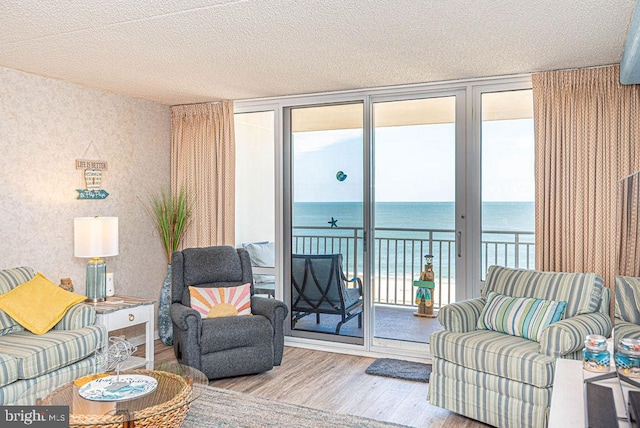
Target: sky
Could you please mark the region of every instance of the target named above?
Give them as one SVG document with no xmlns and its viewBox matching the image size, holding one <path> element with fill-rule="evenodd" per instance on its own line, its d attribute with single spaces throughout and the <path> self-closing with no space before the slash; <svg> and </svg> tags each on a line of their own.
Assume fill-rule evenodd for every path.
<svg viewBox="0 0 640 428">
<path fill-rule="evenodd" d="M 376 202 L 443 202 L 453 201 L 455 196 L 455 132 L 453 123 L 376 128 L 374 141 L 375 197 Z M 361 201 L 363 197 L 363 134 L 361 129 L 302 132 L 293 135 L 294 202 L 338 202 Z M 534 140 L 532 119 L 483 121 L 482 138 L 482 198 L 484 202 L 505 201 L 533 201 L 535 196 L 534 175 Z M 340 182 L 335 176 L 340 170 L 348 177 Z"/>
</svg>

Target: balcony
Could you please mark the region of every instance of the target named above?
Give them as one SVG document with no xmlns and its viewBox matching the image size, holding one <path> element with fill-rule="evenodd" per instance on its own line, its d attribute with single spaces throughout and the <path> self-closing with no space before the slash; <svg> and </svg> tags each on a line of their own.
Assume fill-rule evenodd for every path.
<svg viewBox="0 0 640 428">
<path fill-rule="evenodd" d="M 376 329 L 375 336 L 422 342 L 428 341 L 428 335 L 423 334 L 441 328 L 436 320 L 412 316 L 417 309 L 413 280 L 418 279 L 423 267 L 425 254 L 434 255 L 435 284 L 434 304 L 435 310 L 455 300 L 455 271 L 456 255 L 455 230 L 400 228 L 375 228 L 372 286 Z M 336 228 L 316 227 L 295 227 L 292 241 L 292 253 L 297 254 L 343 254 L 344 270 L 346 277 L 363 277 L 363 262 L 364 234 L 362 228 L 340 227 Z M 526 231 L 495 231 L 483 231 L 481 246 L 481 258 L 482 280 L 488 267 L 493 264 L 521 268 L 533 268 L 535 253 L 534 233 Z M 296 329 L 331 332 L 335 325 L 331 316 L 323 315 L 320 324 L 315 324 L 315 316 L 298 322 Z M 362 336 L 362 329 L 357 329 L 357 321 L 349 321 L 340 332 L 344 335 Z M 400 329 L 393 326 L 405 326 Z"/>
</svg>

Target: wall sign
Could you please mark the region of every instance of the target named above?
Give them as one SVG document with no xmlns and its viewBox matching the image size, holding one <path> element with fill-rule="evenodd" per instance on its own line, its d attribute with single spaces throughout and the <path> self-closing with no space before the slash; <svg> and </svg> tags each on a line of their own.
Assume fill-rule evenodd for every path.
<svg viewBox="0 0 640 428">
<path fill-rule="evenodd" d="M 106 199 L 110 194 L 101 188 L 102 184 L 103 172 L 108 169 L 108 165 L 106 161 L 96 160 L 84 160 L 78 159 L 76 162 L 76 169 L 83 171 L 84 180 L 86 188 L 84 189 L 76 189 L 79 194 L 77 199 Z"/>
</svg>

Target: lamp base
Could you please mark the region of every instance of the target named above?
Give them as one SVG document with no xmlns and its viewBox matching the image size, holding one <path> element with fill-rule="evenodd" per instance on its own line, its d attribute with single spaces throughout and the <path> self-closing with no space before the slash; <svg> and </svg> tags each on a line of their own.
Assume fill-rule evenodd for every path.
<svg viewBox="0 0 640 428">
<path fill-rule="evenodd" d="M 101 302 L 106 300 L 106 266 L 105 261 L 98 257 L 94 257 L 86 264 L 86 293 L 87 299 L 84 301 L 94 303 Z"/>
</svg>

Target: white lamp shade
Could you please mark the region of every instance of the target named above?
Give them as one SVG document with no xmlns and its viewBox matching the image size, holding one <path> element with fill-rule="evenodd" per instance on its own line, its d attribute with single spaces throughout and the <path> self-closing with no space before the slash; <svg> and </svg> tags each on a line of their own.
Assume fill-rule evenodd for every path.
<svg viewBox="0 0 640 428">
<path fill-rule="evenodd" d="M 118 256 L 118 217 L 95 217 L 74 218 L 74 253 L 75 257 L 83 257 L 87 258 L 100 257 Z"/>
</svg>

